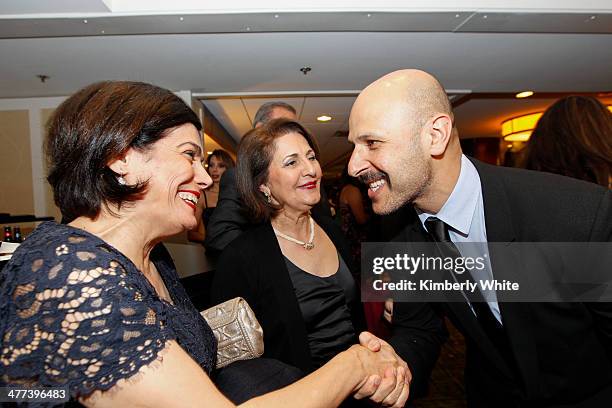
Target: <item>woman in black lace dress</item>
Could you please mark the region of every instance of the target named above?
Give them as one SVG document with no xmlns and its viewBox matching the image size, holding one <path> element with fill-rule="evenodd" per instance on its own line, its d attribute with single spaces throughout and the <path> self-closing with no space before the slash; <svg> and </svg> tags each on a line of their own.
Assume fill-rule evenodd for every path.
<svg viewBox="0 0 612 408">
<path fill-rule="evenodd" d="M 189 300 L 178 280 L 171 258 L 160 243 L 164 238 L 196 226 L 195 208 L 199 195 L 212 182 L 202 165 L 201 125 L 194 112 L 172 93 L 151 85 L 132 82 L 103 82 L 86 87 L 64 102 L 56 111 L 50 125 L 46 146 L 49 163 L 49 181 L 53 189 L 55 201 L 68 225 L 46 223 L 37 228 L 19 248 L 0 275 L 0 386 L 64 388 L 73 399 L 87 406 L 232 406 L 210 379 L 215 364 L 216 342 L 211 330 Z M 354 345 L 316 373 L 292 385 L 246 403 L 285 407 L 289 399 L 293 406 L 334 406 L 351 392 L 377 399 L 391 404 L 405 401 L 408 386 L 401 384 L 381 390 L 380 376 L 397 362 L 388 349 L 375 352 Z M 254 378 L 265 378 L 268 369 L 252 372 Z"/>
</svg>

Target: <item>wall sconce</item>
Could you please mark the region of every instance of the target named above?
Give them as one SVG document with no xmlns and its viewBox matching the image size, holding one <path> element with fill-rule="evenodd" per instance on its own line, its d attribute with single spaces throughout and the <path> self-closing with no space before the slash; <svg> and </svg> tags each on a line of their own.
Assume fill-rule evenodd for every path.
<svg viewBox="0 0 612 408">
<path fill-rule="evenodd" d="M 529 140 L 529 138 L 539 119 L 542 116 L 543 112 L 538 112 L 509 119 L 502 122 L 502 129 L 501 133 L 505 141 L 510 142 L 525 142 Z"/>
<path fill-rule="evenodd" d="M 510 142 L 527 142 L 536 126 L 538 121 L 543 114 L 543 112 L 534 113 L 520 116 L 508 119 L 502 122 L 502 127 L 501 134 L 505 141 Z M 612 105 L 608 105 L 607 107 L 610 112 L 612 112 Z"/>
</svg>

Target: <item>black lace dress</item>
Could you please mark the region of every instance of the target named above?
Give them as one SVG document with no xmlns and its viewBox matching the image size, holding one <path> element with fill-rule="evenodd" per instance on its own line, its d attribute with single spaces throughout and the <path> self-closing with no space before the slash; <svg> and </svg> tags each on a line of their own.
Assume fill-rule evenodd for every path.
<svg viewBox="0 0 612 408">
<path fill-rule="evenodd" d="M 48 221 L 39 226 L 18 249 L 0 275 L 0 382 L 1 386 L 66 387 L 72 399 L 90 394 L 95 390 L 108 390 L 120 380 L 132 377 L 140 368 L 157 360 L 167 340 L 175 340 L 209 375 L 214 367 L 216 355 L 216 341 L 210 328 L 192 304 L 179 281 L 172 260 L 163 246 L 159 245 L 152 251 L 151 258 L 165 283 L 174 304 L 161 300 L 150 283 L 129 259 L 99 238 L 82 230 Z"/>
</svg>

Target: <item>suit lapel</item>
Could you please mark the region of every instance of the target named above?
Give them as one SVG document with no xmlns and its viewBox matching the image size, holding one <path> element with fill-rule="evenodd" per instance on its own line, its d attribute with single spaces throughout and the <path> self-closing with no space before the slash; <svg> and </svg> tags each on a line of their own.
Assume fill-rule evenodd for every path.
<svg viewBox="0 0 612 408">
<path fill-rule="evenodd" d="M 490 360 L 494 362 L 497 367 L 507 375 L 512 377 L 512 373 L 510 368 L 504 359 L 497 350 L 489 338 L 480 326 L 475 316 L 467 303 L 458 297 L 449 300 L 445 305 L 451 321 L 462 331 L 465 336 L 470 338 Z M 413 208 L 412 210 L 413 215 L 410 219 L 409 226 L 405 230 L 405 237 L 408 242 L 433 242 L 419 220 Z"/>
<path fill-rule="evenodd" d="M 502 175 L 494 173 L 503 170 L 470 158 L 477 170 L 481 180 L 487 238 L 488 242 L 506 243 L 502 252 L 489 247 L 493 276 L 497 279 L 512 279 L 513 274 L 512 266 L 516 264 L 516 260 L 512 258 L 511 245 L 517 239 L 514 227 L 512 214 Z M 505 330 L 519 370 L 526 384 L 537 384 L 537 352 L 533 338 L 529 335 L 531 322 L 530 303 L 503 302 L 499 304 Z"/>
</svg>

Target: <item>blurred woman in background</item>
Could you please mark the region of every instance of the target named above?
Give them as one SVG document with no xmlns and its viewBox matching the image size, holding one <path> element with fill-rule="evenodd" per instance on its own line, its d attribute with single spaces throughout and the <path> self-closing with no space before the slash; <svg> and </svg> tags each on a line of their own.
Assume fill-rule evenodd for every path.
<svg viewBox="0 0 612 408">
<path fill-rule="evenodd" d="M 612 112 L 596 98 L 584 96 L 570 96 L 558 100 L 544 112 L 531 136 L 526 148 L 525 155 L 524 168 L 555 173 L 599 184 L 608 188 L 612 188 Z"/>
<path fill-rule="evenodd" d="M 188 237 L 190 241 L 200 242 L 204 241 L 209 220 L 217 205 L 219 195 L 220 181 L 221 177 L 227 169 L 235 167 L 235 163 L 229 153 L 221 149 L 216 149 L 207 157 L 207 170 L 213 182 L 203 193 L 198 202 L 198 214 L 201 214 L 197 228 L 188 232 Z"/>
</svg>

